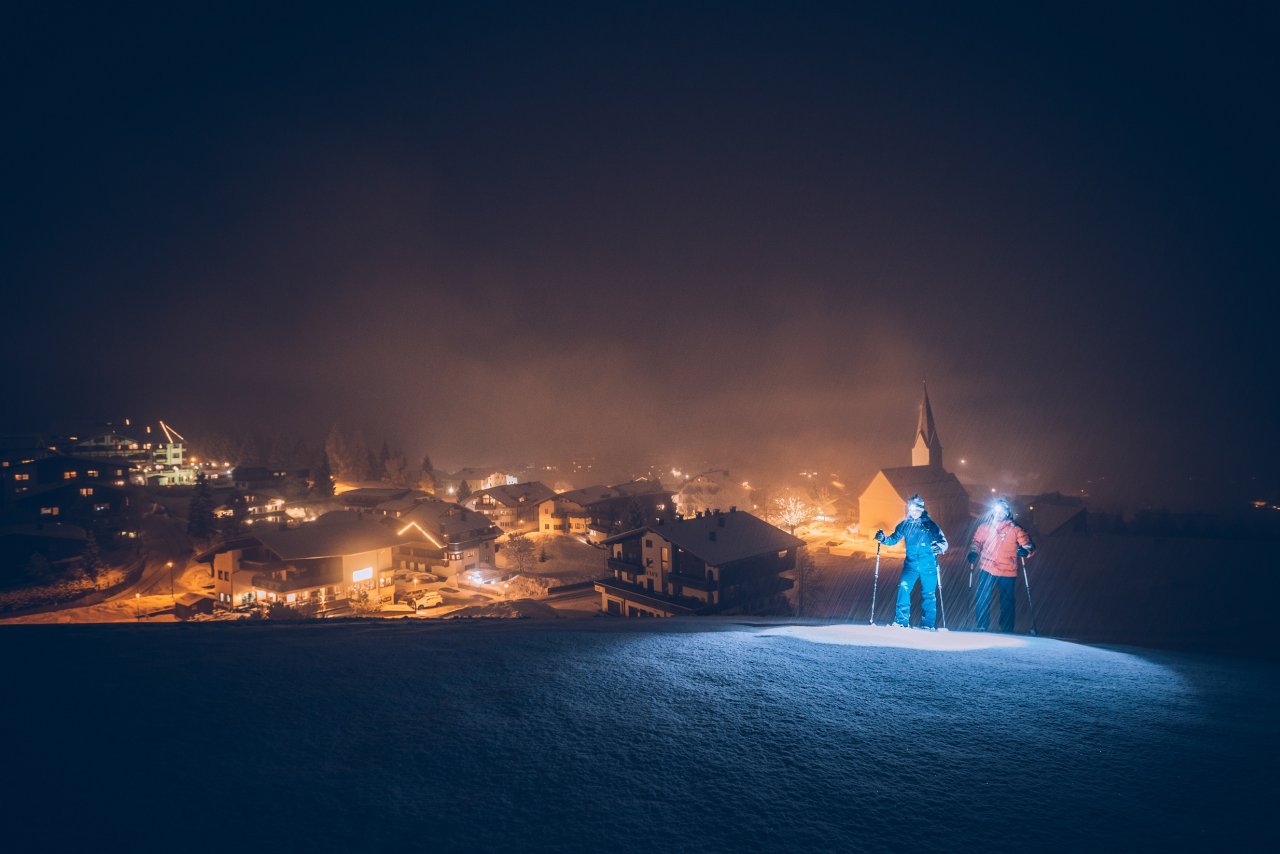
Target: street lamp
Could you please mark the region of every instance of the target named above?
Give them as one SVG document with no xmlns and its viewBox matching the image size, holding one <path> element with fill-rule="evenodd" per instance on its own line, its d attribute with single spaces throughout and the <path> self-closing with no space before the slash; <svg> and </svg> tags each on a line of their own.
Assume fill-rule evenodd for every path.
<svg viewBox="0 0 1280 854">
<path fill-rule="evenodd" d="M 140 610 L 140 593 L 135 592 L 135 619 L 140 622 L 141 617 Z"/>
<path fill-rule="evenodd" d="M 176 604 L 176 600 L 174 596 L 174 585 L 173 568 L 174 564 L 173 561 L 168 561 L 166 564 L 169 576 L 171 600 Z"/>
</svg>

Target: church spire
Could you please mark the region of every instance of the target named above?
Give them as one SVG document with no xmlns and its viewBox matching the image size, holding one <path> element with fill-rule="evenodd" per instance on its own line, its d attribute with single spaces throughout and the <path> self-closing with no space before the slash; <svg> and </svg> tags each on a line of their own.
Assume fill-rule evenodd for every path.
<svg viewBox="0 0 1280 854">
<path fill-rule="evenodd" d="M 915 441 L 912 450 L 912 466 L 929 466 L 938 469 L 942 469 L 942 447 L 938 439 L 926 384 L 920 405 Z"/>
</svg>

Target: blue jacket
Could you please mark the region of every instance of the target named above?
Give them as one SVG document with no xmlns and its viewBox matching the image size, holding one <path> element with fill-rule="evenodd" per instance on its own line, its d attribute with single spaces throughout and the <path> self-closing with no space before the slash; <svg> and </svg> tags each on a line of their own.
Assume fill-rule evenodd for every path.
<svg viewBox="0 0 1280 854">
<path fill-rule="evenodd" d="M 938 566 L 933 547 L 937 543 L 942 553 L 948 549 L 948 541 L 938 526 L 925 511 L 917 521 L 907 518 L 898 523 L 893 532 L 884 539 L 884 545 L 891 546 L 905 540 L 906 562 L 918 568 L 930 568 Z"/>
</svg>

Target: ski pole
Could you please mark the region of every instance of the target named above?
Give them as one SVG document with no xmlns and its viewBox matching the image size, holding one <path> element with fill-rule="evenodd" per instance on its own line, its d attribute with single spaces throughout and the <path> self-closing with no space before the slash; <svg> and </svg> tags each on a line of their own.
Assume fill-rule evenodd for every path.
<svg viewBox="0 0 1280 854">
<path fill-rule="evenodd" d="M 1025 561 L 1025 557 L 1019 556 L 1019 562 L 1021 566 L 1028 603 L 1028 608 L 1030 612 L 1031 624 L 1030 635 L 1035 636 L 1038 634 L 1036 626 L 1035 612 L 1030 592 L 1029 579 L 1026 568 Z"/>
<path fill-rule="evenodd" d="M 876 597 L 878 586 L 878 578 L 880 562 L 881 543 L 877 542 L 876 558 L 873 582 L 873 594 L 869 624 L 874 624 L 875 611 L 876 605 Z"/>
<path fill-rule="evenodd" d="M 937 591 L 942 628 L 946 630 L 945 605 L 943 594 L 942 575 L 941 565 L 937 569 Z"/>
</svg>

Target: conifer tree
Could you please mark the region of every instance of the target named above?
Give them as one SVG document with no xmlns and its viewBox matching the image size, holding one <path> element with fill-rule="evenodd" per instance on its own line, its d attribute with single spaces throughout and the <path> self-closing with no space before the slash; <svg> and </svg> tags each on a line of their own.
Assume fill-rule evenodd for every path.
<svg viewBox="0 0 1280 854">
<path fill-rule="evenodd" d="M 202 471 L 197 474 L 195 489 L 189 506 L 187 532 L 192 539 L 199 542 L 211 539 L 216 533 L 216 526 L 214 514 L 214 504 L 211 489 L 205 475 Z"/>
<path fill-rule="evenodd" d="M 316 467 L 314 477 L 314 489 L 317 495 L 323 497 L 331 497 L 334 493 L 334 486 L 332 472 L 328 453 L 322 449 L 319 463 Z"/>
</svg>

